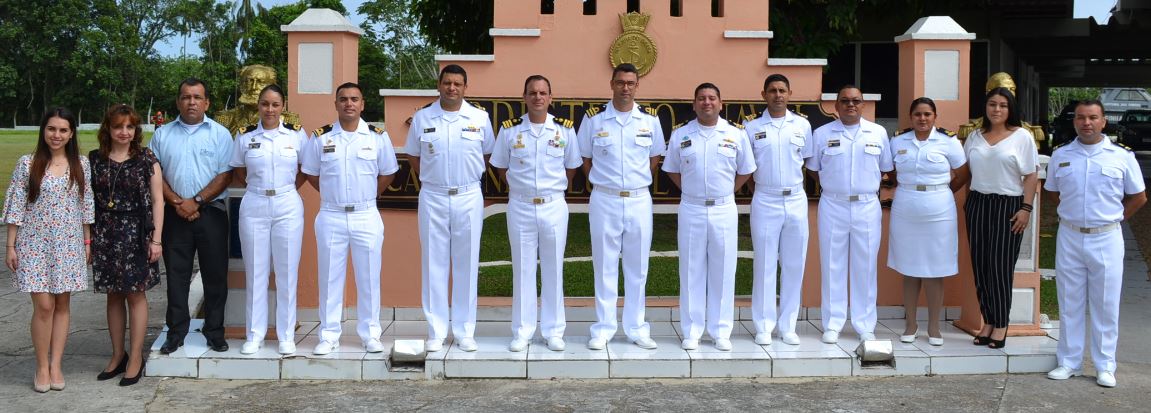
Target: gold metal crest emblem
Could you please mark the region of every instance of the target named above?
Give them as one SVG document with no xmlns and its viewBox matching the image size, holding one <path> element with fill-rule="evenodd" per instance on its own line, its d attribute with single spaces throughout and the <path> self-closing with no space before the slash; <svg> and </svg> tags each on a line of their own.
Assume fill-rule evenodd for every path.
<svg viewBox="0 0 1151 413">
<path fill-rule="evenodd" d="M 609 60 L 613 68 L 623 63 L 631 63 L 637 67 L 639 76 L 644 76 L 650 72 L 654 65 L 658 55 L 658 51 L 654 42 L 644 31 L 651 18 L 651 14 L 632 12 L 619 15 L 623 31 L 613 42 L 609 50 Z"/>
</svg>

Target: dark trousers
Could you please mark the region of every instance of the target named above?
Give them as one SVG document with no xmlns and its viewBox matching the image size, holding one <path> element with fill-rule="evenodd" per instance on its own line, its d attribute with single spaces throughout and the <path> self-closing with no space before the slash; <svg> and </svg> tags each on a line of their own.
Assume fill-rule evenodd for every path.
<svg viewBox="0 0 1151 413">
<path fill-rule="evenodd" d="M 977 295 L 984 322 L 996 328 L 1003 328 L 1008 326 L 1012 295 L 1013 277 L 1023 235 L 1011 232 L 1011 218 L 1020 208 L 1023 197 L 994 194 L 987 194 L 971 191 L 966 199 L 965 212 L 973 272 Z"/>
<path fill-rule="evenodd" d="M 227 292 L 228 244 L 229 222 L 221 201 L 200 208 L 200 219 L 190 222 L 180 217 L 172 207 L 166 207 L 163 234 L 163 256 L 167 277 L 167 302 L 166 321 L 168 328 L 168 337 L 184 337 L 188 332 L 191 317 L 188 306 L 189 289 L 192 275 L 194 254 L 198 253 L 201 278 L 204 290 L 204 318 L 203 335 L 210 339 L 224 337 L 223 323 Z"/>
</svg>

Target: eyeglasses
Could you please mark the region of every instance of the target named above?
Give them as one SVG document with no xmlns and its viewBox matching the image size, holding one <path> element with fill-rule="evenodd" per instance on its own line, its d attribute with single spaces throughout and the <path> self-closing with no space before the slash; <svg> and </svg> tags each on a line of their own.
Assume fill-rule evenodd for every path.
<svg viewBox="0 0 1151 413">
<path fill-rule="evenodd" d="M 612 84 L 617 87 L 624 87 L 633 88 L 637 86 L 639 82 L 633 81 L 616 80 L 612 82 Z"/>
<path fill-rule="evenodd" d="M 858 99 L 839 99 L 838 102 L 839 103 L 846 106 L 858 106 L 862 104 L 864 100 Z"/>
</svg>

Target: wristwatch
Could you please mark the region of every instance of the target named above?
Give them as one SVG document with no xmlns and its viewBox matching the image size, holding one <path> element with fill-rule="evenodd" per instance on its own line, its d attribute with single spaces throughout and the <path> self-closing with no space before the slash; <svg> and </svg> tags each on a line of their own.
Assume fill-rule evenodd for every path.
<svg viewBox="0 0 1151 413">
<path fill-rule="evenodd" d="M 197 204 L 198 205 L 202 206 L 205 202 L 204 198 L 203 197 L 199 195 L 195 195 L 193 199 Z"/>
</svg>

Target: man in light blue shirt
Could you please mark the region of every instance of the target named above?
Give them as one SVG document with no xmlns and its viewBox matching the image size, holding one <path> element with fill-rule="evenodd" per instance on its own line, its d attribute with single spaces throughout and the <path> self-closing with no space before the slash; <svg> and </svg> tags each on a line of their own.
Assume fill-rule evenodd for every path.
<svg viewBox="0 0 1151 413">
<path fill-rule="evenodd" d="M 199 79 L 189 78 L 180 83 L 177 104 L 180 114 L 177 120 L 156 130 L 149 144 L 161 165 L 164 181 L 165 215 L 163 237 L 163 255 L 167 276 L 167 300 L 166 323 L 168 327 L 166 339 L 159 351 L 163 354 L 173 353 L 181 346 L 189 328 L 190 316 L 187 302 L 193 267 L 193 256 L 198 253 L 204 293 L 204 325 L 201 330 L 212 350 L 222 352 L 229 348 L 224 338 L 223 322 L 227 291 L 227 252 L 229 225 L 223 193 L 231 181 L 231 168 L 228 164 L 234 144 L 227 128 L 206 117 L 205 112 L 210 105 L 205 85 Z"/>
</svg>

